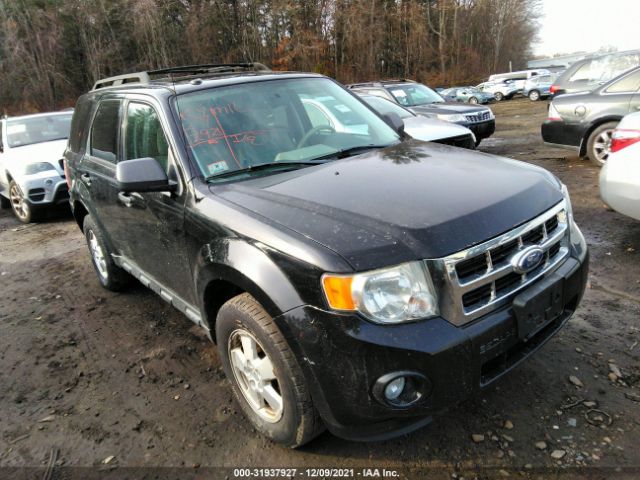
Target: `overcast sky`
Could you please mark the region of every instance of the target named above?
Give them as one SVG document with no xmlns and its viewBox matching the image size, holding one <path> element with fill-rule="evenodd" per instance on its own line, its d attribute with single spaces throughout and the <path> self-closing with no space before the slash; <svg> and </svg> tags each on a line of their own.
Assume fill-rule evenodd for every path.
<svg viewBox="0 0 640 480">
<path fill-rule="evenodd" d="M 577 51 L 596 51 L 602 47 L 615 46 L 619 51 L 640 48 L 640 0 L 544 0 L 544 16 L 541 20 L 541 29 L 539 33 L 539 43 L 534 46 L 534 54 L 539 55 L 552 55 L 556 53 L 571 53 Z"/>
</svg>

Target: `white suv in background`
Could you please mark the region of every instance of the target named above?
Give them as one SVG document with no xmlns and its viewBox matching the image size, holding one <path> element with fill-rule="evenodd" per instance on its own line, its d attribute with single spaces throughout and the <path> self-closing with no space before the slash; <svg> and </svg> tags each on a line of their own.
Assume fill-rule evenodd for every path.
<svg viewBox="0 0 640 480">
<path fill-rule="evenodd" d="M 515 95 L 521 91 L 521 90 L 514 82 L 510 82 L 485 82 L 478 85 L 475 87 L 484 92 L 492 93 L 497 101 L 501 101 L 505 99 L 511 99 Z"/>
<path fill-rule="evenodd" d="M 2 118 L 0 122 L 0 207 L 5 208 L 12 208 L 15 215 L 21 222 L 28 223 L 34 221 L 42 207 L 60 204 L 68 201 L 68 189 L 65 179 L 62 157 L 67 144 L 73 111 L 66 111 Z"/>
<path fill-rule="evenodd" d="M 612 133 L 610 153 L 602 168 L 600 176 L 600 185 L 601 197 L 605 203 L 618 212 L 636 219 L 640 220 L 640 112 L 626 115 Z"/>
</svg>

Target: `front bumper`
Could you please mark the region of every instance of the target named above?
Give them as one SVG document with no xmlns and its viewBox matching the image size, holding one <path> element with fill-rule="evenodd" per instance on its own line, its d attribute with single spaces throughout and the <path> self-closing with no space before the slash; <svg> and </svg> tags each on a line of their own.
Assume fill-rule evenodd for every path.
<svg viewBox="0 0 640 480">
<path fill-rule="evenodd" d="M 54 175 L 34 175 L 20 179 L 19 184 L 24 195 L 30 206 L 34 207 L 43 206 L 56 205 L 68 203 L 69 197 L 68 187 L 64 178 L 57 173 Z"/>
<path fill-rule="evenodd" d="M 314 401 L 328 429 L 337 436 L 355 440 L 379 440 L 407 433 L 428 423 L 433 415 L 448 409 L 491 384 L 538 349 L 564 325 L 576 309 L 585 289 L 588 270 L 588 255 L 585 251 L 575 257 L 570 257 L 556 270 L 547 276 L 547 282 L 563 282 L 562 312 L 526 341 L 521 340 L 513 308 L 509 306 L 493 312 L 464 327 L 457 327 L 441 318 L 393 326 L 375 325 L 355 315 L 342 315 L 307 306 L 299 307 L 276 318 L 280 328 L 284 332 L 302 367 Z M 386 374 L 399 371 L 417 372 L 427 378 L 426 393 L 421 401 L 408 408 L 391 407 L 375 399 L 372 391 L 377 379 Z"/>
<path fill-rule="evenodd" d="M 469 122 L 460 122 L 459 124 L 469 129 L 473 132 L 475 136 L 478 141 L 482 139 L 490 137 L 495 131 L 495 119 L 491 119 L 486 121 L 473 123 Z"/>
</svg>

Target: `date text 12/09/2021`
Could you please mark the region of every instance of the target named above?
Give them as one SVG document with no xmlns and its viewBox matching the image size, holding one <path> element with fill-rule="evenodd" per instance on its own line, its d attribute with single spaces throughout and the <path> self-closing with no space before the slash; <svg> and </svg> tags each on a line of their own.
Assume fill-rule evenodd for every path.
<svg viewBox="0 0 640 480">
<path fill-rule="evenodd" d="M 296 468 L 238 468 L 233 470 L 233 478 L 293 478 L 297 477 L 306 478 L 346 478 L 350 479 L 357 478 L 396 478 L 401 475 L 397 470 L 384 468 L 309 468 L 300 469 Z"/>
</svg>

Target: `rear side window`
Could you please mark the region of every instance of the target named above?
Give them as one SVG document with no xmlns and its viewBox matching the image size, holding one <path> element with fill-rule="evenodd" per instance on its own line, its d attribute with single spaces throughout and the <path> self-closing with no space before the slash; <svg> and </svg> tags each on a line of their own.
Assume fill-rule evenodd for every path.
<svg viewBox="0 0 640 480">
<path fill-rule="evenodd" d="M 118 133 L 120 104 L 120 100 L 104 100 L 99 105 L 92 126 L 90 148 L 90 155 L 112 163 L 116 162 L 117 153 Z"/>
<path fill-rule="evenodd" d="M 69 146 L 71 151 L 78 153 L 83 149 L 82 144 L 86 145 L 86 127 L 89 123 L 89 115 L 91 111 L 92 103 L 91 101 L 85 98 L 81 98 L 77 103 L 73 115 L 69 139 Z"/>
<path fill-rule="evenodd" d="M 628 75 L 615 82 L 606 89 L 606 93 L 612 93 L 635 92 L 640 88 L 640 70 L 638 70 Z"/>
<path fill-rule="evenodd" d="M 156 159 L 163 167 L 165 171 L 168 171 L 168 161 L 169 149 L 167 140 L 162 128 L 159 118 L 155 110 L 150 105 L 134 102 L 130 102 L 127 108 L 124 145 L 124 149 L 125 159 L 133 159 L 151 157 Z"/>
</svg>

